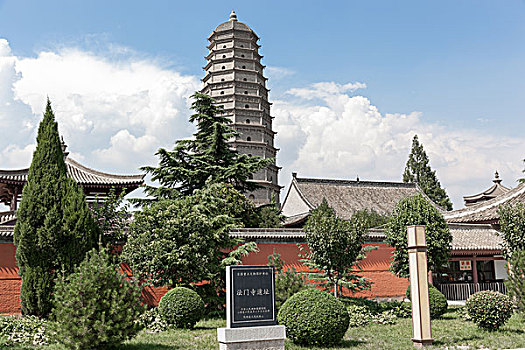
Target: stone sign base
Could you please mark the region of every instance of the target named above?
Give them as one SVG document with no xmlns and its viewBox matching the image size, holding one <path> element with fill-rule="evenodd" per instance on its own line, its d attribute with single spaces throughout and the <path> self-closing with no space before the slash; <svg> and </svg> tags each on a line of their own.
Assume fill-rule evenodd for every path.
<svg viewBox="0 0 525 350">
<path fill-rule="evenodd" d="M 285 326 L 279 325 L 274 326 L 245 327 L 239 328 L 217 328 L 217 335 L 220 347 L 218 349 L 223 350 L 285 350 L 284 341 L 286 337 Z"/>
</svg>

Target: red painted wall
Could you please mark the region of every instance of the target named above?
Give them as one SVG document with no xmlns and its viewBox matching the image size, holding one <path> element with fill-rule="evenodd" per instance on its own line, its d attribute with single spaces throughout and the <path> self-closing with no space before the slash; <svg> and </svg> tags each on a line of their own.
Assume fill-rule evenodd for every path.
<svg viewBox="0 0 525 350">
<path fill-rule="evenodd" d="M 397 277 L 388 270 L 392 249 L 383 243 L 369 244 L 378 247 L 378 249 L 370 251 L 362 262 L 362 275 L 371 279 L 374 283 L 370 290 L 361 292 L 355 296 L 384 299 L 393 298 L 400 298 L 404 296 L 409 283 L 407 279 Z M 15 261 L 15 246 L 11 243 L 0 243 L 0 314 L 20 314 L 19 292 L 21 283 Z M 259 243 L 259 253 L 253 253 L 242 260 L 245 265 L 266 265 L 268 261 L 267 257 L 275 251 L 280 254 L 286 265 L 295 267 L 297 271 L 304 271 L 305 267 L 300 262 L 298 245 L 294 243 Z M 146 286 L 142 293 L 145 304 L 154 306 L 167 291 L 165 287 L 154 287 Z M 307 244 L 302 244 L 304 256 L 308 251 Z M 123 269 L 128 275 L 132 275 L 128 268 L 123 265 Z"/>
<path fill-rule="evenodd" d="M 377 249 L 368 252 L 366 257 L 361 263 L 362 272 L 361 275 L 370 279 L 374 282 L 370 290 L 360 292 L 355 295 L 361 297 L 385 299 L 394 298 L 399 299 L 403 297 L 409 284 L 409 280 L 405 278 L 399 278 L 389 271 L 389 265 L 393 249 L 384 243 L 374 243 L 372 244 L 365 244 L 377 247 Z M 280 254 L 286 265 L 293 265 L 297 271 L 305 271 L 305 267 L 301 263 L 298 255 L 300 251 L 296 243 L 259 243 L 258 247 L 260 251 L 257 253 L 253 253 L 243 259 L 243 264 L 248 265 L 266 265 L 268 261 L 267 257 L 272 254 L 275 248 L 275 252 Z M 302 253 L 304 255 L 308 252 L 308 248 L 306 244 L 301 244 L 304 249 Z"/>
</svg>

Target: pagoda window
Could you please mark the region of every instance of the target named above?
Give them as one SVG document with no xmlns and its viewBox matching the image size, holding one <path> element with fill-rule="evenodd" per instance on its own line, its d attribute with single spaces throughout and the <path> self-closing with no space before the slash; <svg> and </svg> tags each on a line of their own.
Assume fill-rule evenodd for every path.
<svg viewBox="0 0 525 350">
<path fill-rule="evenodd" d="M 247 141 L 251 141 L 251 137 L 248 136 L 247 139 Z"/>
<path fill-rule="evenodd" d="M 223 55 L 222 58 L 226 58 L 226 55 Z"/>
<path fill-rule="evenodd" d="M 248 119 L 246 119 L 246 124 L 250 124 L 250 120 Z"/>
<path fill-rule="evenodd" d="M 243 48 L 244 48 L 244 45 L 241 44 L 240 47 Z"/>
<path fill-rule="evenodd" d="M 243 78 L 243 81 L 247 81 L 247 78 Z"/>
<path fill-rule="evenodd" d="M 223 45 L 223 48 L 226 48 L 226 45 Z"/>
<path fill-rule="evenodd" d="M 224 95 L 224 91 L 221 91 L 220 94 L 223 95 Z"/>
<path fill-rule="evenodd" d="M 244 69 L 246 69 L 246 66 L 244 65 L 241 67 Z"/>
<path fill-rule="evenodd" d="M 221 82 L 224 82 L 226 80 L 223 78 L 221 78 Z"/>
<path fill-rule="evenodd" d="M 246 103 L 245 108 L 247 108 L 248 110 L 249 106 L 248 103 L 247 105 Z"/>
<path fill-rule="evenodd" d="M 226 67 L 224 66 L 222 66 L 223 71 Z"/>
<path fill-rule="evenodd" d="M 255 200 L 255 197 L 252 193 L 250 196 L 249 194 L 249 199 L 253 201 Z"/>
<path fill-rule="evenodd" d="M 243 54 L 240 56 L 244 58 L 246 56 Z"/>
<path fill-rule="evenodd" d="M 248 94 L 248 91 L 244 91 L 244 94 Z"/>
</svg>

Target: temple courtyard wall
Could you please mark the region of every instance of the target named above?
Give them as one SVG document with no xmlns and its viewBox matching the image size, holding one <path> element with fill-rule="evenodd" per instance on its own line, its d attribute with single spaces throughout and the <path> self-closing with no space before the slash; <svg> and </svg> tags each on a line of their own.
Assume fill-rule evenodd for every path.
<svg viewBox="0 0 525 350">
<path fill-rule="evenodd" d="M 365 291 L 355 294 L 354 296 L 378 299 L 402 299 L 409 283 L 407 279 L 397 277 L 388 270 L 392 249 L 384 243 L 369 243 L 378 248 L 369 252 L 361 265 L 363 270 L 361 275 L 370 279 L 374 282 L 370 290 Z M 21 314 L 20 297 L 20 290 L 21 282 L 15 260 L 15 247 L 13 243 L 0 243 L 0 314 Z M 285 266 L 289 268 L 294 267 L 299 273 L 307 270 L 300 260 L 299 254 L 304 254 L 308 252 L 308 246 L 304 243 L 299 243 L 303 248 L 302 253 L 297 243 L 274 242 L 270 243 L 258 243 L 259 252 L 251 254 L 243 259 L 243 265 L 267 265 L 269 256 L 274 252 L 279 253 L 285 262 Z M 144 303 L 153 306 L 158 305 L 159 300 L 168 290 L 167 288 L 146 286 L 142 293 Z M 125 265 L 123 269 L 125 273 L 131 276 L 131 271 Z"/>
</svg>

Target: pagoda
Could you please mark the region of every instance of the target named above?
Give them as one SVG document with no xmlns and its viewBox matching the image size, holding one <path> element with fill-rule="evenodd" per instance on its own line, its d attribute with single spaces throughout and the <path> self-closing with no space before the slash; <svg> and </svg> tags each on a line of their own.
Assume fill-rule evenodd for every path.
<svg viewBox="0 0 525 350">
<path fill-rule="evenodd" d="M 494 184 L 486 190 L 480 193 L 473 195 L 463 197 L 465 206 L 469 206 L 492 199 L 500 195 L 507 193 L 510 189 L 506 187 L 501 184 L 502 180 L 501 180 L 497 171 L 495 173 L 495 177 L 493 181 Z"/>
<path fill-rule="evenodd" d="M 262 57 L 258 51 L 260 47 L 257 42 L 259 38 L 249 26 L 237 20 L 236 13 L 232 11 L 229 20 L 219 25 L 208 38 L 209 42 L 209 53 L 206 57 L 207 65 L 203 68 L 206 72 L 203 80 L 204 86 L 201 92 L 214 98 L 217 104 L 223 107 L 225 115 L 231 119 L 233 129 L 240 134 L 230 140 L 231 147 L 241 153 L 249 155 L 275 159 L 278 151 L 274 144 L 275 133 L 272 128 L 272 118 L 270 112 L 271 103 L 268 102 L 268 90 L 266 86 L 267 78 L 262 74 L 265 66 L 261 64 Z M 279 204 L 279 195 L 281 188 L 278 183 L 278 175 L 280 168 L 276 165 L 275 160 L 272 164 L 254 174 L 253 178 L 249 180 L 259 185 L 259 189 L 245 194 L 257 205 L 269 204 L 273 199 Z"/>
</svg>

